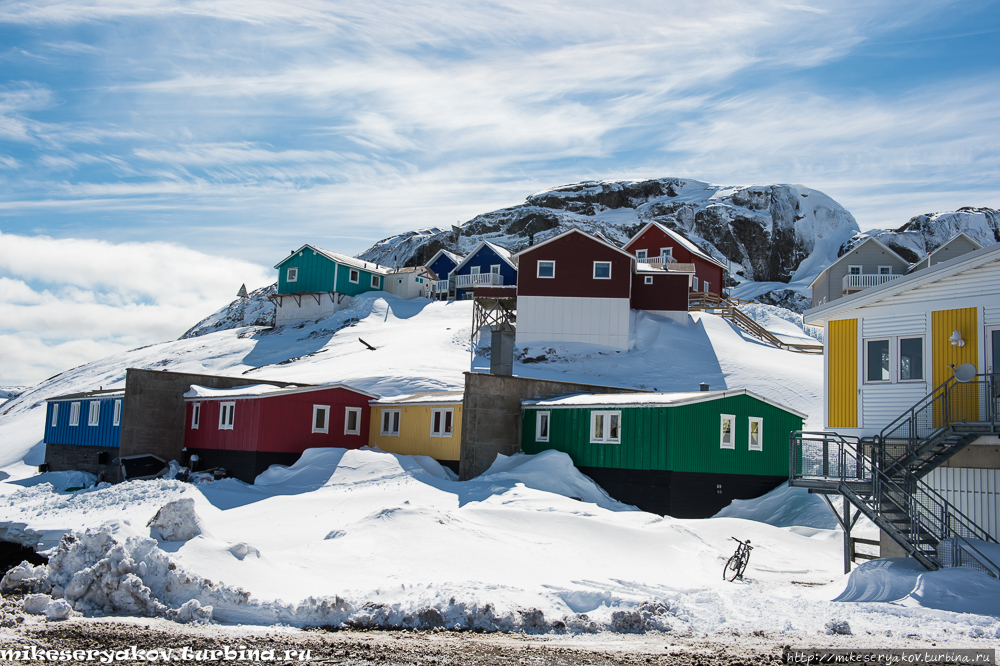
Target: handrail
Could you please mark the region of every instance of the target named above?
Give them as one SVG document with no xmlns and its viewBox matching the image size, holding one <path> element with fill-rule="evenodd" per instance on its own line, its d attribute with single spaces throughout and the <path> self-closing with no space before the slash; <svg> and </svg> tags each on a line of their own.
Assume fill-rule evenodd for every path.
<svg viewBox="0 0 1000 666">
<path fill-rule="evenodd" d="M 480 273 L 476 274 L 465 274 L 454 276 L 456 288 L 463 288 L 471 286 L 484 285 L 503 285 L 503 275 L 495 273 Z"/>
</svg>

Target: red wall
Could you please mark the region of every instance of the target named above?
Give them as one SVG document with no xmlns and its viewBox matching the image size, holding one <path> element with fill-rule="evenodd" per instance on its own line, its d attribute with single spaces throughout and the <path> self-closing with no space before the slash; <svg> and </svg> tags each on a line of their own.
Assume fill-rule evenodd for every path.
<svg viewBox="0 0 1000 666">
<path fill-rule="evenodd" d="M 695 275 L 699 280 L 699 291 L 704 291 L 703 282 L 707 279 L 710 283 L 710 291 L 718 294 L 722 294 L 723 278 L 723 268 L 694 254 L 654 225 L 648 228 L 642 235 L 634 238 L 626 245 L 626 250 L 634 255 L 638 250 L 647 249 L 647 257 L 659 257 L 662 248 L 673 247 L 673 257 L 680 263 L 693 263 L 695 267 Z"/>
<path fill-rule="evenodd" d="M 544 296 L 610 298 L 629 298 L 633 261 L 618 251 L 580 233 L 570 233 L 557 240 L 528 250 L 518 257 L 518 296 Z M 593 279 L 593 261 L 612 261 L 611 279 Z M 541 261 L 552 260 L 556 262 L 554 278 L 537 278 L 537 262 Z"/>
<path fill-rule="evenodd" d="M 191 429 L 193 401 L 186 402 L 185 446 L 189 448 L 298 453 L 310 448 L 326 447 L 357 448 L 369 444 L 370 397 L 341 387 L 321 390 L 267 397 L 206 399 L 200 400 L 201 408 L 199 429 Z M 312 433 L 313 405 L 330 405 L 329 433 Z M 236 402 L 233 430 L 220 430 L 218 426 L 220 402 Z M 344 435 L 345 413 L 348 406 L 361 408 L 359 435 Z"/>
<path fill-rule="evenodd" d="M 688 274 L 666 274 L 652 275 L 653 283 L 649 285 L 645 284 L 646 274 L 636 274 L 633 278 L 631 309 L 651 310 L 688 311 Z"/>
</svg>

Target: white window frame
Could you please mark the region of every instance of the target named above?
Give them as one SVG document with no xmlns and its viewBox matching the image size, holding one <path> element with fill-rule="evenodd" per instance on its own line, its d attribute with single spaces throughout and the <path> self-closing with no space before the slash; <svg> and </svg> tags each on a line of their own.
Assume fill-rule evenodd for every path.
<svg viewBox="0 0 1000 666">
<path fill-rule="evenodd" d="M 637 261 L 643 262 L 647 262 L 647 249 L 640 249 L 636 251 L 636 255 Z"/>
<path fill-rule="evenodd" d="M 71 402 L 70 407 L 69 421 L 68 425 L 72 427 L 76 427 L 79 425 L 79 421 L 81 404 L 80 402 Z"/>
<path fill-rule="evenodd" d="M 608 280 L 612 279 L 612 261 L 593 261 L 593 279 Z M 602 265 L 605 264 L 608 266 L 608 275 L 605 277 L 598 277 L 597 273 L 597 269 L 598 265 Z"/>
<path fill-rule="evenodd" d="M 296 267 L 290 267 L 286 269 L 286 282 L 297 282 L 298 268 Z"/>
<path fill-rule="evenodd" d="M 454 408 L 434 408 L 431 413 L 430 434 L 431 437 L 446 438 L 452 438 L 454 429 Z M 442 430 L 435 432 L 436 418 L 439 413 L 441 417 Z M 449 414 L 451 418 L 451 431 L 444 431 L 443 429 L 447 422 Z"/>
<path fill-rule="evenodd" d="M 371 287 L 377 289 L 381 288 L 381 280 L 380 276 L 376 275 L 371 275 Z"/>
<path fill-rule="evenodd" d="M 349 268 L 349 282 L 353 284 L 359 284 L 360 280 L 360 270 L 353 268 Z"/>
<path fill-rule="evenodd" d="M 706 292 L 710 292 L 710 285 L 709 281 L 705 280 L 703 280 L 703 287 L 702 291 L 708 293 Z"/>
<path fill-rule="evenodd" d="M 551 426 L 551 411 L 536 411 L 535 442 L 550 442 Z M 543 419 L 546 425 L 545 432 L 545 436 L 541 435 Z"/>
<path fill-rule="evenodd" d="M 621 440 L 621 410 L 596 410 L 591 412 L 590 425 L 590 443 L 620 444 Z M 612 418 L 616 418 L 618 426 L 618 437 L 612 437 L 610 433 Z M 598 437 L 596 424 L 599 417 L 603 417 L 603 433 Z"/>
<path fill-rule="evenodd" d="M 883 336 L 879 337 L 863 338 L 863 383 L 871 385 L 883 385 L 893 383 L 894 377 L 894 367 L 895 361 L 893 349 L 894 345 L 892 336 Z M 889 355 L 888 370 L 888 379 L 870 380 L 868 375 L 869 365 L 869 343 L 886 341 Z"/>
<path fill-rule="evenodd" d="M 499 275 L 501 271 L 501 264 L 490 265 L 490 270 L 491 274 Z"/>
<path fill-rule="evenodd" d="M 669 247 L 660 247 L 660 258 L 666 258 L 673 259 L 673 246 Z"/>
<path fill-rule="evenodd" d="M 735 450 L 735 423 L 736 419 L 735 415 L 729 414 L 720 414 L 720 449 L 731 450 Z M 725 424 L 728 419 L 729 423 L 729 442 L 725 442 Z"/>
<path fill-rule="evenodd" d="M 473 275 L 477 275 L 481 274 L 481 267 L 477 266 L 474 266 L 470 267 L 470 274 Z"/>
<path fill-rule="evenodd" d="M 221 402 L 219 412 L 219 430 L 233 430 L 235 421 L 235 401 L 230 401 L 228 402 Z M 228 419 L 225 417 L 228 413 Z"/>
<path fill-rule="evenodd" d="M 99 426 L 100 416 L 100 401 L 92 400 L 94 401 L 89 401 L 88 414 L 88 426 Z"/>
<path fill-rule="evenodd" d="M 542 279 L 555 279 L 555 268 L 556 264 L 555 260 L 538 260 L 536 264 L 536 277 Z M 542 275 L 541 269 L 543 264 L 551 264 L 551 275 Z"/>
<path fill-rule="evenodd" d="M 122 404 L 122 399 L 114 399 L 113 422 L 113 426 L 119 426 L 121 422 Z"/>
<path fill-rule="evenodd" d="M 761 417 L 754 417 L 748 417 L 748 450 L 753 451 L 763 451 L 763 427 L 764 419 Z M 754 423 L 757 423 L 758 427 L 757 432 L 757 445 L 754 446 L 752 434 L 752 428 Z"/>
<path fill-rule="evenodd" d="M 362 409 L 357 407 L 345 407 L 344 434 L 347 435 L 359 435 L 361 431 Z M 352 429 L 350 427 L 350 414 L 355 414 L 355 422 L 356 428 Z"/>
<path fill-rule="evenodd" d="M 382 409 L 380 416 L 380 435 L 387 437 L 398 437 L 400 434 L 401 418 L 400 409 Z M 387 417 L 388 419 L 388 428 L 387 425 Z M 392 429 L 395 425 L 395 430 Z"/>
<path fill-rule="evenodd" d="M 645 276 L 644 280 L 644 284 L 649 285 L 653 284 L 653 276 Z"/>
<path fill-rule="evenodd" d="M 892 275 L 892 265 L 889 266 L 878 266 L 878 275 Z M 883 268 L 885 270 L 883 273 Z"/>
<path fill-rule="evenodd" d="M 692 290 L 696 292 L 700 291 L 699 290 L 699 280 L 697 276 L 692 276 Z"/>
<path fill-rule="evenodd" d="M 196 402 L 192 404 L 191 429 L 199 429 L 200 423 L 201 402 Z"/>
<path fill-rule="evenodd" d="M 52 417 L 51 422 L 51 427 L 56 427 L 58 424 L 58 413 L 59 403 L 53 403 Z"/>
<path fill-rule="evenodd" d="M 863 265 L 848 265 L 848 275 L 859 275 L 863 274 Z M 858 273 L 856 273 L 852 270 L 856 268 Z"/>
<path fill-rule="evenodd" d="M 926 336 L 921 334 L 905 335 L 896 336 L 896 342 L 895 346 L 896 356 L 895 362 L 890 368 L 896 373 L 893 379 L 899 383 L 926 383 L 926 351 Z M 902 379 L 902 367 L 901 369 L 902 355 L 901 344 L 904 339 L 908 340 L 913 339 L 920 339 L 921 343 L 921 373 L 922 377 L 919 379 Z M 893 360 L 890 353 L 891 364 Z M 890 373 L 891 378 L 893 373 Z"/>
<path fill-rule="evenodd" d="M 327 405 L 314 404 L 312 412 L 311 429 L 312 433 L 328 434 L 329 430 L 331 406 Z M 324 414 L 323 425 L 322 427 L 317 427 L 316 423 L 317 419 L 317 415 L 321 412 Z"/>
</svg>

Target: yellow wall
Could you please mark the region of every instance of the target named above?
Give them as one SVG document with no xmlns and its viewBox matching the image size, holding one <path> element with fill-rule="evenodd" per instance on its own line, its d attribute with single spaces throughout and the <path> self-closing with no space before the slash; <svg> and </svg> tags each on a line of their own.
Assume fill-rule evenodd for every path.
<svg viewBox="0 0 1000 666">
<path fill-rule="evenodd" d="M 858 343 L 857 336 L 857 319 L 829 321 L 827 345 L 828 355 L 828 427 L 858 427 L 857 400 L 858 383 L 857 378 Z"/>
<path fill-rule="evenodd" d="M 964 363 L 970 363 L 978 367 L 979 346 L 978 339 L 978 309 L 974 307 L 960 309 L 936 311 L 932 312 L 932 340 L 933 386 L 939 386 L 954 374 L 950 365 L 958 366 Z M 953 399 L 951 417 L 952 421 L 978 420 L 978 388 L 968 384 L 960 399 Z M 960 332 L 965 343 L 963 347 L 952 346 L 949 339 L 956 329 Z M 940 425 L 940 415 L 936 414 L 936 425 Z"/>
<path fill-rule="evenodd" d="M 383 405 L 372 406 L 370 433 L 370 444 L 388 452 L 407 455 L 423 455 L 444 461 L 458 461 L 460 457 L 462 410 L 462 404 L 436 405 Z M 454 408 L 452 437 L 431 437 L 431 423 L 432 409 Z M 380 435 L 383 409 L 400 409 L 400 435 L 391 437 Z"/>
</svg>

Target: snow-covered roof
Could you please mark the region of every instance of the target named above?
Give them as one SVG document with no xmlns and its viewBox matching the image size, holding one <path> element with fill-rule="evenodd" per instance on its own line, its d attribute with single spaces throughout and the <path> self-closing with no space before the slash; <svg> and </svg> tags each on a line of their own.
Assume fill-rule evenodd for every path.
<svg viewBox="0 0 1000 666">
<path fill-rule="evenodd" d="M 385 406 L 390 405 L 423 404 L 461 404 L 464 398 L 464 390 L 450 391 L 438 391 L 418 392 L 390 397 L 385 397 L 370 401 L 371 405 Z"/>
<path fill-rule="evenodd" d="M 634 235 L 624 246 L 626 250 L 650 227 L 654 226 L 693 254 L 705 260 L 724 268 L 728 267 L 717 259 L 709 255 L 688 239 L 682 235 L 673 231 L 664 225 L 655 221 L 648 223 Z"/>
<path fill-rule="evenodd" d="M 342 383 L 300 386 L 291 385 L 283 387 L 265 384 L 259 384 L 221 389 L 211 388 L 193 384 L 184 395 L 187 400 L 239 398 L 272 397 L 278 395 L 309 392 L 341 388 L 374 398 L 378 398 L 379 396 Z"/>
<path fill-rule="evenodd" d="M 277 268 L 293 257 L 307 248 L 325 256 L 333 261 L 345 265 L 365 270 L 370 272 L 384 275 L 392 272 L 392 268 L 384 267 L 372 262 L 368 262 L 352 257 L 320 248 L 309 244 L 305 244 L 273 267 Z"/>
<path fill-rule="evenodd" d="M 439 256 L 443 255 L 449 258 L 457 265 L 463 260 L 463 257 L 457 254 L 442 248 L 425 264 L 429 266 L 435 262 L 439 257 Z"/>
<path fill-rule="evenodd" d="M 49 402 L 66 401 L 72 400 L 95 399 L 117 397 L 124 396 L 125 390 L 123 387 L 118 389 L 102 389 L 50 397 L 45 401 Z"/>
<path fill-rule="evenodd" d="M 591 394 L 587 393 L 556 397 L 539 400 L 522 400 L 522 406 L 553 408 L 605 407 L 638 407 L 674 406 L 704 402 L 742 395 L 746 395 L 806 419 L 808 415 L 764 397 L 746 389 L 730 389 L 732 390 L 662 393 Z"/>
<path fill-rule="evenodd" d="M 456 273 L 485 246 L 492 250 L 504 261 L 512 268 L 516 270 L 517 267 L 512 260 L 512 255 L 509 251 L 488 241 L 483 240 L 472 249 L 464 259 L 459 262 L 451 272 Z"/>
<path fill-rule="evenodd" d="M 544 241 L 526 248 L 522 250 L 513 256 L 514 259 L 519 260 L 520 256 L 527 253 L 535 250 L 555 241 L 565 237 L 570 234 L 577 233 L 606 246 L 634 260 L 634 256 L 610 242 L 605 236 L 589 234 L 578 228 L 573 227 Z"/>
<path fill-rule="evenodd" d="M 863 290 L 807 310 L 803 314 L 803 323 L 811 325 L 821 325 L 825 321 L 847 311 L 874 304 L 908 290 L 922 286 L 971 269 L 988 262 L 1000 260 L 1000 243 L 998 243 L 954 258 L 925 269 L 905 275 L 878 286 L 870 287 Z"/>
</svg>

